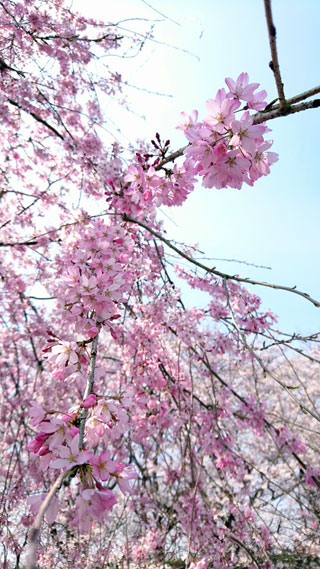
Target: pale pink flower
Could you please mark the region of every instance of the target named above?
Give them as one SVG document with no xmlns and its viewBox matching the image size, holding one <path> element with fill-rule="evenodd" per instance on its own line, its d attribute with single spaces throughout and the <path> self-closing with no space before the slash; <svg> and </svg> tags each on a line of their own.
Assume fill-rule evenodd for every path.
<svg viewBox="0 0 320 569">
<path fill-rule="evenodd" d="M 198 118 L 198 112 L 197 110 L 193 110 L 190 114 L 185 113 L 187 112 L 182 112 L 180 113 L 180 117 L 181 119 L 176 128 L 181 130 L 185 130 L 188 129 L 193 126 L 197 122 Z"/>
<path fill-rule="evenodd" d="M 184 131 L 186 137 L 191 143 L 199 138 L 199 129 L 196 127 L 200 127 L 200 124 L 197 123 L 198 117 L 198 111 L 194 110 L 189 114 L 183 112 L 180 114 L 181 120 L 178 124 L 176 128 Z"/>
<path fill-rule="evenodd" d="M 144 186 L 145 182 L 144 176 L 144 172 L 141 166 L 136 167 L 135 165 L 129 165 L 128 169 L 128 173 L 124 177 L 124 181 L 125 183 L 129 183 L 133 189 L 138 187 L 139 185 Z"/>
<path fill-rule="evenodd" d="M 116 502 L 116 497 L 110 490 L 106 489 L 102 490 L 92 489 L 87 489 L 82 492 L 82 498 L 88 502 L 89 510 L 90 514 L 95 518 L 99 520 L 103 519 L 105 512 L 112 509 Z"/>
<path fill-rule="evenodd" d="M 204 118 L 204 122 L 214 128 L 215 131 L 222 134 L 230 127 L 230 123 L 234 120 L 234 112 L 240 105 L 239 100 L 227 98 L 226 95 L 225 89 L 219 89 L 215 99 L 208 99 L 206 102 L 206 107 L 209 113 L 209 115 Z"/>
<path fill-rule="evenodd" d="M 126 466 L 122 464 L 117 464 L 115 470 L 110 474 L 116 478 L 120 489 L 123 494 L 127 493 L 132 494 L 134 492 L 129 483 L 131 479 L 138 479 L 138 475 L 131 466 L 124 467 Z"/>
<path fill-rule="evenodd" d="M 93 447 L 97 445 L 104 436 L 106 431 L 105 425 L 93 414 L 86 422 L 85 428 L 86 440 L 89 445 Z"/>
<path fill-rule="evenodd" d="M 92 276 L 88 278 L 85 274 L 83 274 L 80 279 L 80 293 L 83 295 L 89 295 L 94 294 L 97 285 L 97 281 L 96 277 Z"/>
<path fill-rule="evenodd" d="M 86 408 L 90 408 L 97 404 L 97 396 L 94 394 L 90 394 L 84 399 L 82 403 L 82 407 Z"/>
<path fill-rule="evenodd" d="M 58 514 L 59 508 L 59 502 L 57 496 L 53 496 L 47 509 L 45 513 L 45 518 L 48 524 L 54 523 Z M 27 503 L 30 508 L 31 512 L 35 515 L 37 514 L 39 510 L 42 503 L 48 494 L 45 493 L 35 494 L 27 497 Z"/>
<path fill-rule="evenodd" d="M 78 363 L 78 351 L 79 349 L 76 342 L 61 341 L 60 343 L 54 346 L 51 351 L 51 355 L 48 359 L 54 359 L 56 364 L 62 367 L 66 365 L 66 364 L 70 365 Z"/>
<path fill-rule="evenodd" d="M 45 433 L 51 435 L 48 440 L 49 444 L 49 449 L 51 450 L 55 447 L 57 447 L 65 441 L 71 441 L 72 437 L 69 426 L 67 425 L 66 421 L 56 417 L 52 417 L 49 422 L 47 421 L 40 423 L 39 428 Z"/>
<path fill-rule="evenodd" d="M 247 102 L 247 106 L 251 109 L 258 111 L 262 110 L 266 107 L 267 103 L 266 99 L 267 95 L 267 91 L 263 90 L 257 93 L 253 94 L 253 97 Z"/>
<path fill-rule="evenodd" d="M 45 410 L 39 405 L 34 401 L 31 402 L 31 407 L 29 411 L 31 418 L 30 422 L 31 426 L 36 426 L 45 418 L 46 414 Z"/>
<path fill-rule="evenodd" d="M 71 287 L 77 286 L 79 282 L 80 274 L 79 268 L 74 266 L 70 266 L 66 269 L 68 274 L 63 277 L 64 281 Z"/>
<path fill-rule="evenodd" d="M 97 479 L 101 479 L 102 481 L 106 481 L 109 477 L 110 473 L 115 469 L 116 463 L 110 459 L 110 455 L 109 451 L 105 450 L 100 455 L 96 456 L 91 456 L 90 463 L 93 467 L 93 474 Z"/>
<path fill-rule="evenodd" d="M 103 520 L 108 518 L 108 511 L 111 511 L 116 502 L 116 497 L 110 490 L 106 489 L 102 490 L 94 489 L 87 489 L 82 491 L 80 496 L 78 497 L 76 505 L 77 507 L 77 513 L 72 522 L 73 525 L 78 525 L 81 533 L 87 532 L 90 528 L 93 520 L 103 521 Z"/>
<path fill-rule="evenodd" d="M 77 465 L 81 465 L 88 462 L 92 456 L 92 451 L 79 451 L 79 435 L 78 433 L 67 446 L 60 445 L 54 449 L 58 454 L 58 458 L 52 461 L 50 466 L 53 468 L 65 468 L 70 469 Z"/>
<path fill-rule="evenodd" d="M 249 84 L 249 77 L 247 73 L 241 73 L 235 82 L 232 78 L 226 78 L 225 81 L 230 91 L 234 97 L 247 101 L 251 100 L 253 95 L 254 90 L 258 88 L 260 83 L 253 83 Z"/>
<path fill-rule="evenodd" d="M 278 160 L 278 155 L 273 152 L 267 152 L 271 145 L 272 145 L 272 141 L 266 141 L 257 147 L 255 155 L 252 158 L 250 172 L 250 178 L 254 181 L 260 177 L 266 175 L 270 173 L 270 166 Z"/>
<path fill-rule="evenodd" d="M 260 144 L 263 140 L 263 135 L 267 128 L 263 125 L 253 125 L 253 119 L 250 115 L 248 110 L 242 116 L 240 120 L 235 120 L 231 123 L 231 127 L 233 134 L 230 142 L 233 146 L 238 147 L 247 152 L 252 156 L 254 156 L 256 152 L 257 146 L 257 142 Z"/>
</svg>

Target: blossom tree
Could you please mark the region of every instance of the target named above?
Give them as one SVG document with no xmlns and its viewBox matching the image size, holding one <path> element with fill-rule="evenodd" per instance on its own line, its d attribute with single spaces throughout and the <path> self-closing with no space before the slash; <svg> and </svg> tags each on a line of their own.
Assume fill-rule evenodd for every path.
<svg viewBox="0 0 320 569">
<path fill-rule="evenodd" d="M 110 96 L 122 102 L 122 77 L 106 66 L 106 55 L 125 53 L 129 41 L 116 27 L 72 12 L 65 0 L 0 1 L 0 80 L 3 135 L 1 139 L 1 317 L 2 333 L 1 362 L 1 555 L 4 568 L 42 568 L 169 567 L 199 569 L 270 569 L 302 562 L 308 567 L 319 561 L 318 534 L 320 476 L 316 441 L 320 418 L 316 384 L 319 361 L 318 337 L 281 336 L 275 329 L 276 316 L 261 308 L 261 300 L 245 286 L 252 284 L 281 289 L 319 307 L 320 303 L 302 290 L 223 273 L 200 259 L 196 248 L 169 239 L 158 216 L 159 206 L 181 206 L 199 183 L 210 189 L 242 188 L 269 174 L 278 157 L 272 150 L 267 121 L 320 106 L 317 87 L 287 100 L 281 77 L 270 0 L 264 0 L 278 99 L 268 104 L 267 93 L 244 72 L 226 81 L 206 103 L 207 115 L 200 118 L 196 110 L 182 112 L 177 126 L 186 144 L 178 150 L 171 149 L 167 133 L 156 133 L 152 141 L 141 143 L 129 153 L 115 142 L 107 143 L 103 130 L 109 128 L 100 98 Z M 187 307 L 175 279 L 207 294 L 206 308 Z M 139 51 L 140 39 L 129 40 Z M 304 352 L 299 342 L 309 342 Z"/>
</svg>

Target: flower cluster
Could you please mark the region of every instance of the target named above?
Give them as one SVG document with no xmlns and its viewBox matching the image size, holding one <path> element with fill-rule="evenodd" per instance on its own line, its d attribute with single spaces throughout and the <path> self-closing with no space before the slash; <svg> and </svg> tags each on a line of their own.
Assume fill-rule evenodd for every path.
<svg viewBox="0 0 320 569">
<path fill-rule="evenodd" d="M 65 379 L 75 372 L 88 372 L 87 365 L 91 358 L 87 348 L 99 334 L 101 327 L 108 326 L 115 337 L 111 322 L 120 316 L 119 309 L 133 277 L 127 268 L 130 252 L 133 248 L 132 240 L 121 225 L 115 224 L 107 226 L 102 220 L 96 220 L 76 244 L 72 243 L 61 261 L 64 285 L 58 287 L 60 310 L 71 332 L 63 338 L 48 330 L 48 344 L 43 350 L 53 368 L 53 379 Z M 132 469 L 114 461 L 104 446 L 109 442 L 120 438 L 128 427 L 128 418 L 122 398 L 111 399 L 90 392 L 79 406 L 73 407 L 66 414 L 46 410 L 35 401 L 30 408 L 31 424 L 40 431 L 28 445 L 29 450 L 40 457 L 40 470 L 55 469 L 72 471 L 80 474 L 80 491 L 76 503 L 77 512 L 72 523 L 79 525 L 80 531 L 88 531 L 93 520 L 103 521 L 116 502 L 116 497 L 103 483 L 114 477 L 123 493 L 132 493 L 129 480 L 138 477 Z M 57 502 L 53 501 L 48 509 L 47 521 L 53 522 L 58 512 Z M 43 497 L 31 497 L 29 504 L 33 513 L 40 507 Z M 96 378 L 104 371 L 96 367 L 93 371 Z M 97 455 L 99 444 L 103 451 Z"/>
<path fill-rule="evenodd" d="M 189 194 L 193 189 L 196 181 L 194 169 L 185 164 L 181 165 L 175 164 L 172 169 L 166 169 L 164 176 L 152 165 L 150 165 L 148 155 L 144 161 L 129 165 L 127 172 L 118 184 L 114 179 L 108 179 L 107 184 L 111 189 L 113 193 L 112 198 L 107 198 L 107 202 L 111 200 L 110 206 L 128 215 L 132 215 L 136 219 L 142 219 L 146 213 L 155 215 L 155 208 L 162 205 L 173 206 L 180 206 L 185 201 Z"/>
<path fill-rule="evenodd" d="M 121 102 L 121 76 L 106 64 L 124 42 L 119 56 L 130 52 L 132 43 L 120 27 L 73 14 L 68 2 L 40 0 L 17 1 L 1 0 L 0 78 L 1 152 L 1 257 L 0 278 L 2 345 L 0 353 L 1 485 L 1 566 L 55 568 L 184 566 L 189 569 L 216 568 L 258 566 L 265 569 L 272 554 L 303 547 L 305 560 L 316 546 L 317 512 L 315 488 L 320 482 L 314 442 L 319 350 L 299 370 L 300 352 L 284 365 L 289 343 L 293 349 L 298 337 L 278 339 L 278 333 L 270 328 L 275 317 L 261 308 L 260 299 L 229 278 L 184 268 L 177 274 L 203 297 L 210 295 L 204 308 L 187 307 L 172 275 L 173 251 L 195 261 L 199 250 L 169 241 L 156 211 L 160 206 L 181 206 L 200 179 L 205 187 L 240 187 L 266 175 L 275 159 L 264 123 L 266 94 L 243 73 L 207 102 L 206 118 L 199 120 L 197 111 L 182 115 L 181 129 L 186 135 L 188 148 L 172 151 L 168 138 L 157 133 L 149 145 L 142 142 L 126 151 L 101 133 L 110 132 L 110 117 L 100 105 L 109 95 Z M 296 378 L 308 377 L 308 386 L 295 397 L 314 409 L 304 433 L 306 447 L 289 428 L 294 422 L 301 431 L 304 419 L 288 396 L 255 364 L 249 341 L 262 360 L 276 368 L 283 384 L 295 389 Z M 38 529 L 43 514 L 50 525 L 60 514 L 55 527 Z M 146 35 L 135 35 L 134 45 L 142 48 Z M 30 556 L 23 550 L 30 541 Z M 90 534 L 79 539 L 78 530 Z M 105 193 L 110 210 L 105 212 Z"/>
<path fill-rule="evenodd" d="M 98 323 L 104 323 L 118 317 L 119 305 L 124 299 L 124 294 L 129 290 L 132 277 L 127 267 L 133 246 L 132 241 L 122 226 L 118 223 L 107 225 L 102 220 L 96 220 L 88 230 L 82 236 L 80 242 L 74 244 L 71 250 L 64 256 L 62 265 L 64 286 L 63 295 L 60 299 L 60 303 L 63 307 L 66 319 L 70 322 L 75 323 L 77 331 L 83 331 L 87 332 Z"/>
<path fill-rule="evenodd" d="M 250 113 L 250 109 L 261 110 L 266 106 L 266 91 L 255 92 L 259 84 L 255 83 L 249 84 L 248 73 L 241 73 L 236 82 L 229 78 L 225 80 L 229 90 L 219 89 L 215 98 L 205 101 L 208 113 L 202 122 L 198 122 L 198 112 L 194 110 L 189 116 L 185 113 L 181 113 L 181 122 L 177 128 L 183 130 L 190 144 L 185 150 L 186 160 L 185 165 L 188 169 L 193 168 L 196 173 L 202 177 L 202 183 L 205 187 L 218 189 L 229 187 L 240 189 L 244 182 L 251 185 L 260 177 L 270 172 L 270 165 L 277 161 L 277 154 L 268 151 L 273 142 L 264 140 L 264 135 L 270 130 L 263 124 L 254 124 L 254 118 Z M 236 111 L 243 113 L 240 118 L 236 119 Z M 240 109 L 242 100 L 245 105 Z"/>
<path fill-rule="evenodd" d="M 198 112 L 194 110 L 191 114 L 181 113 L 181 121 L 177 128 L 183 130 L 189 144 L 184 151 L 186 158 L 182 165 L 174 163 L 179 154 L 168 156 L 170 140 L 162 142 L 159 133 L 152 142 L 154 150 L 136 153 L 136 163 L 131 163 L 123 177 L 111 177 L 106 180 L 107 200 L 113 208 L 137 219 L 142 219 L 146 214 L 155 216 L 155 209 L 161 205 L 174 206 L 181 205 L 194 188 L 198 176 L 202 177 L 202 184 L 206 187 L 224 188 L 231 187 L 240 189 L 244 182 L 252 186 L 257 179 L 270 172 L 270 165 L 277 161 L 277 154 L 268 151 L 273 141 L 265 141 L 264 136 L 269 130 L 265 124 L 255 124 L 255 119 L 250 110 L 261 111 L 266 105 L 266 91 L 255 92 L 259 84 L 249 82 L 248 73 L 242 73 L 236 81 L 226 78 L 228 92 L 223 88 L 218 91 L 215 99 L 209 99 L 206 103 L 208 114 L 202 122 L 198 122 Z M 236 112 L 243 113 L 236 119 Z M 169 162 L 174 162 L 172 167 L 167 166 Z"/>
<path fill-rule="evenodd" d="M 90 530 L 92 520 L 102 521 L 107 518 L 109 512 L 117 502 L 115 494 L 102 484 L 112 478 L 117 482 L 122 493 L 133 493 L 129 481 L 138 477 L 131 467 L 117 462 L 112 459 L 108 450 L 104 450 L 99 454 L 95 454 L 99 443 L 104 444 L 108 439 L 105 427 L 118 433 L 113 436 L 120 436 L 127 428 L 128 419 L 125 410 L 120 401 L 116 404 L 103 398 L 98 399 L 95 394 L 91 394 L 83 402 L 81 406 L 64 415 L 46 411 L 34 401 L 31 410 L 32 419 L 31 423 L 40 431 L 28 445 L 29 450 L 40 457 L 42 471 L 48 468 L 70 471 L 80 474 L 80 489 L 76 504 L 76 512 L 72 523 L 79 526 L 81 533 Z M 91 409 L 91 417 L 85 425 L 85 441 L 88 448 L 83 451 L 80 439 L 79 418 L 82 408 Z M 28 502 L 32 512 L 36 514 L 46 494 L 37 494 L 30 497 Z M 49 524 L 54 522 L 58 513 L 59 505 L 56 498 L 47 511 L 46 518 Z"/>
</svg>

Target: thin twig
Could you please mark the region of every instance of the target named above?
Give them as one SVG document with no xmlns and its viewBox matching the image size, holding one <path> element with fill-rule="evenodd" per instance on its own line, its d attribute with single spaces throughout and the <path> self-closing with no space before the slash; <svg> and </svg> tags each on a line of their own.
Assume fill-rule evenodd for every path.
<svg viewBox="0 0 320 569">
<path fill-rule="evenodd" d="M 0 242 L 0 247 L 8 247 L 23 246 L 27 246 L 36 245 L 39 243 L 36 241 L 23 241 L 25 242 L 20 242 L 10 243 Z"/>
<path fill-rule="evenodd" d="M 224 277 L 224 285 L 226 296 L 227 302 L 231 315 L 233 323 L 241 338 L 243 342 L 245 347 L 259 364 L 265 373 L 274 379 L 288 394 L 298 405 L 301 410 L 306 413 L 314 417 L 318 421 L 320 422 L 320 416 L 316 413 L 311 410 L 303 404 L 283 382 L 278 378 L 275 375 L 270 369 L 266 367 L 264 363 L 261 359 L 251 347 L 248 343 L 245 334 L 241 330 L 236 321 L 234 312 L 231 305 L 228 287 L 227 286 L 226 280 Z"/>
<path fill-rule="evenodd" d="M 95 367 L 96 363 L 97 351 L 98 338 L 99 334 L 94 338 L 92 345 L 91 352 L 90 369 L 85 391 L 83 396 L 83 400 L 91 394 L 93 390 L 94 380 Z M 83 408 L 81 412 L 79 420 L 80 420 L 80 425 L 79 430 L 80 428 L 79 439 L 79 450 L 81 451 L 82 449 L 84 436 L 84 432 L 87 413 L 87 409 Z"/>
<path fill-rule="evenodd" d="M 160 161 L 158 165 L 155 166 L 155 170 L 157 171 L 161 169 L 164 165 L 170 162 L 183 155 L 184 151 L 187 147 L 189 145 L 187 145 L 183 147 L 174 152 L 168 156 L 164 158 Z"/>
<path fill-rule="evenodd" d="M 281 76 L 278 58 L 276 40 L 276 29 L 273 22 L 272 12 L 271 5 L 271 0 L 264 0 L 265 11 L 267 23 L 271 53 L 272 60 L 269 64 L 269 66 L 273 72 L 277 88 L 279 99 L 280 104 L 280 108 L 282 108 L 286 105 L 286 101 L 284 93 L 284 88 Z"/>
</svg>

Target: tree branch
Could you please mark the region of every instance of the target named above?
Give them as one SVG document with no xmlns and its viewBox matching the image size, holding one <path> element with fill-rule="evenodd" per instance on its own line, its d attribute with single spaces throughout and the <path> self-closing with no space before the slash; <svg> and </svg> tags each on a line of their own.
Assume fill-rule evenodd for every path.
<svg viewBox="0 0 320 569">
<path fill-rule="evenodd" d="M 224 285 L 226 296 L 228 306 L 230 311 L 232 320 L 235 327 L 243 342 L 245 347 L 259 364 L 265 373 L 274 379 L 298 405 L 302 411 L 312 416 L 320 423 L 320 416 L 316 413 L 311 410 L 307 407 L 300 401 L 297 398 L 287 386 L 278 378 L 275 375 L 270 369 L 266 367 L 264 363 L 261 359 L 251 347 L 248 343 L 245 334 L 241 330 L 236 321 L 234 312 L 231 305 L 228 287 L 227 288 L 226 278 L 224 278 Z"/>
<path fill-rule="evenodd" d="M 253 124 L 259 124 L 269 120 L 286 116 L 312 108 L 316 108 L 320 107 L 320 99 L 315 99 L 311 101 L 306 101 L 296 105 L 287 105 L 281 108 L 280 106 L 273 109 L 265 112 L 263 111 L 254 115 Z"/>
<path fill-rule="evenodd" d="M 92 344 L 91 352 L 90 369 L 85 391 L 83 396 L 83 400 L 84 399 L 91 394 L 93 390 L 95 369 L 97 353 L 97 349 L 99 333 L 95 337 Z M 80 452 L 82 449 L 84 436 L 84 432 L 87 413 L 87 409 L 83 407 L 79 418 L 80 422 L 79 448 Z"/>
<path fill-rule="evenodd" d="M 269 64 L 269 66 L 273 72 L 277 88 L 280 104 L 280 108 L 282 108 L 286 105 L 286 101 L 284 93 L 284 88 L 281 76 L 278 58 L 276 40 L 276 29 L 273 22 L 272 12 L 271 5 L 271 0 L 264 0 L 265 11 L 267 23 L 271 53 L 272 60 Z"/>
<path fill-rule="evenodd" d="M 320 87 L 319 85 L 302 93 L 291 98 L 287 99 L 287 101 L 286 101 L 288 105 L 291 105 L 306 99 L 319 93 L 320 93 Z"/>
<path fill-rule="evenodd" d="M 203 264 L 189 256 L 174 245 L 167 239 L 144 223 L 140 221 L 135 220 L 124 214 L 123 217 L 124 221 L 135 223 L 142 227 L 166 244 L 170 248 L 176 252 L 180 256 L 187 260 L 187 261 L 209 273 L 213 274 L 221 278 L 247 284 L 257 285 L 280 290 L 284 290 L 301 296 L 312 303 L 315 307 L 320 307 L 320 302 L 314 299 L 308 294 L 298 290 L 294 287 L 287 287 L 262 281 L 258 281 L 247 278 L 242 278 L 235 275 L 231 275 L 218 271 Z"/>
<path fill-rule="evenodd" d="M 60 488 L 64 479 L 70 474 L 70 470 L 69 470 L 61 472 L 61 473 L 53 485 L 51 489 L 42 503 L 39 510 L 34 522 L 30 535 L 30 541 L 29 554 L 27 560 L 26 569 L 37 569 L 36 560 L 36 556 L 41 524 L 43 520 L 45 513 L 50 505 L 51 501 L 56 493 Z"/>
<path fill-rule="evenodd" d="M 37 114 L 32 111 L 25 109 L 18 103 L 12 99 L 8 99 L 8 102 L 12 105 L 25 112 L 31 115 L 35 120 L 39 122 L 45 126 L 50 130 L 57 136 L 62 140 L 64 140 L 64 139 L 63 135 L 58 132 L 55 128 L 55 127 L 51 126 L 48 122 L 43 119 Z"/>
</svg>

